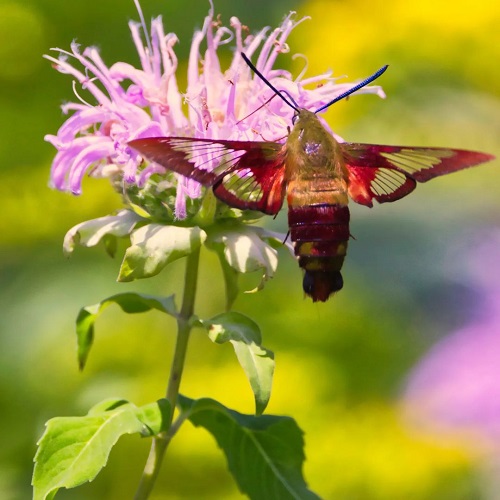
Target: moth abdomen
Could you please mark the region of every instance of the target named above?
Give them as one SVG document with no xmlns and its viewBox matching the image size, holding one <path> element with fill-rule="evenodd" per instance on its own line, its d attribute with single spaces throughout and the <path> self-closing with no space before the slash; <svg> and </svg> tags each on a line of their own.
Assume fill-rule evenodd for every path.
<svg viewBox="0 0 500 500">
<path fill-rule="evenodd" d="M 303 291 L 315 301 L 326 301 L 332 293 L 340 290 L 343 285 L 343 280 L 340 272 L 347 250 L 349 235 L 349 220 L 350 216 L 348 207 L 340 204 L 323 204 L 289 208 L 288 216 L 291 240 L 294 244 L 295 254 L 298 258 L 300 267 L 305 271 L 303 282 Z"/>
</svg>

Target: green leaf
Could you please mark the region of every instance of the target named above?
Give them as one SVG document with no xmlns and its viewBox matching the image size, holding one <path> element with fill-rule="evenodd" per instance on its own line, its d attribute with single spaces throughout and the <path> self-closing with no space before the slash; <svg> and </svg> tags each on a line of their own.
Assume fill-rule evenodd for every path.
<svg viewBox="0 0 500 500">
<path fill-rule="evenodd" d="M 171 413 L 172 409 L 170 403 L 167 399 L 163 398 L 155 402 L 136 408 L 136 416 L 144 425 L 143 431 L 140 433 L 144 436 L 155 436 L 168 430 L 171 420 Z"/>
<path fill-rule="evenodd" d="M 233 312 L 228 312 L 216 316 L 207 321 L 200 320 L 201 324 L 208 330 L 210 339 L 214 342 L 221 344 L 229 341 L 233 345 L 237 358 L 249 381 L 254 394 L 257 414 L 263 413 L 270 399 L 274 369 L 274 354 L 269 350 L 261 346 L 261 333 L 257 324 L 251 319 L 241 313 Z"/>
<path fill-rule="evenodd" d="M 79 312 L 76 322 L 76 326 L 78 349 L 78 358 L 80 370 L 84 368 L 88 355 L 93 343 L 94 335 L 94 325 L 98 315 L 107 307 L 113 303 L 119 305 L 124 312 L 129 313 L 140 313 L 155 309 L 175 317 L 177 317 L 177 311 L 175 305 L 173 296 L 165 297 L 157 297 L 131 292 L 126 292 L 109 297 L 96 304 L 84 307 Z"/>
<path fill-rule="evenodd" d="M 131 237 L 132 245 L 127 249 L 119 272 L 118 281 L 125 282 L 156 275 L 168 264 L 189 254 L 196 249 L 205 241 L 206 233 L 198 227 L 183 227 L 150 223 L 132 232 Z"/>
<path fill-rule="evenodd" d="M 130 404 L 127 400 L 114 398 L 109 398 L 102 401 L 93 406 L 88 412 L 87 415 L 98 415 L 102 413 L 114 410 L 122 406 Z"/>
<path fill-rule="evenodd" d="M 203 427 L 211 433 L 225 454 L 229 468 L 241 491 L 252 499 L 259 500 L 271 499 L 276 500 L 310 500 L 320 498 L 308 489 L 302 473 L 302 466 L 305 459 L 303 450 L 304 444 L 302 432 L 293 419 L 289 417 L 264 415 L 260 416 L 244 415 L 229 409 L 214 400 L 208 399 L 193 400 L 180 396 L 178 400 L 182 410 L 194 425 Z"/>
<path fill-rule="evenodd" d="M 80 223 L 68 231 L 64 238 L 63 249 L 67 255 L 72 253 L 76 244 L 86 247 L 91 247 L 96 245 L 103 239 L 107 250 L 112 256 L 116 246 L 116 237 L 128 236 L 138 222 L 142 220 L 141 218 L 129 210 L 121 210 L 117 214 L 103 217 Z"/>
<path fill-rule="evenodd" d="M 122 400 L 109 400 L 95 406 L 85 417 L 56 417 L 47 422 L 45 431 L 38 444 L 38 448 L 35 458 L 35 465 L 32 483 L 34 487 L 34 500 L 43 500 L 53 498 L 59 488 L 72 488 L 94 479 L 99 472 L 106 464 L 111 450 L 122 435 L 138 433 L 147 437 L 166 429 L 170 420 L 170 405 L 166 399 L 139 408 Z M 108 411 L 104 408 L 115 408 Z"/>
</svg>

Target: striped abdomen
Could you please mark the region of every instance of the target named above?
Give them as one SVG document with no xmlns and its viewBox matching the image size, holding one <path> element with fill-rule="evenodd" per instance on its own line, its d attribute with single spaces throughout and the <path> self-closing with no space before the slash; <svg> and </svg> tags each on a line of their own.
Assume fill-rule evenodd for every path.
<svg viewBox="0 0 500 500">
<path fill-rule="evenodd" d="M 343 285 L 343 281 L 340 271 L 346 254 L 349 236 L 349 210 L 346 205 L 334 204 L 317 204 L 308 206 L 289 206 L 288 219 L 291 239 L 294 243 L 295 254 L 298 258 L 300 267 L 304 269 L 303 289 L 306 294 L 312 297 L 313 301 L 326 301 L 331 294 L 341 289 Z"/>
</svg>

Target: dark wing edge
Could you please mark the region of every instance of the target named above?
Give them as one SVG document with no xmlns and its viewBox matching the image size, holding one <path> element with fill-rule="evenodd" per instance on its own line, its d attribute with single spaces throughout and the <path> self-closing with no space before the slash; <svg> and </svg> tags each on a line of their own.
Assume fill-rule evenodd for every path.
<svg viewBox="0 0 500 500">
<path fill-rule="evenodd" d="M 454 172 L 480 164 L 494 159 L 494 155 L 478 152 L 465 150 L 442 148 L 388 146 L 353 143 L 341 143 L 343 155 L 349 175 L 349 194 L 355 202 L 369 207 L 373 207 L 373 200 L 382 203 L 395 201 L 411 193 L 415 188 L 417 182 L 426 182 L 436 177 Z"/>
<path fill-rule="evenodd" d="M 284 172 L 284 150 L 282 144 L 270 142 L 219 140 L 183 137 L 156 137 L 133 140 L 128 145 L 139 152 L 143 157 L 179 174 L 196 181 L 207 187 L 213 187 L 214 193 L 218 198 L 232 207 L 244 210 L 257 210 L 270 215 L 278 213 L 283 203 L 285 191 Z"/>
</svg>

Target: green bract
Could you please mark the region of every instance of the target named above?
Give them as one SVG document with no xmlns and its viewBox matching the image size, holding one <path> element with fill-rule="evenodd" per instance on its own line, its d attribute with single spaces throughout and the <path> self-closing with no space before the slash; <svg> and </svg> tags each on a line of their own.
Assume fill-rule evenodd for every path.
<svg viewBox="0 0 500 500">
<path fill-rule="evenodd" d="M 242 221 L 247 217 L 252 217 L 253 211 L 249 214 L 229 208 L 222 217 L 215 217 L 215 212 L 221 204 L 215 203 L 211 195 L 207 195 L 199 206 L 199 210 L 194 218 L 172 224 L 158 223 L 139 215 L 140 210 L 122 210 L 115 215 L 110 215 L 81 223 L 74 227 L 66 234 L 64 242 L 64 252 L 71 255 L 76 245 L 87 247 L 94 246 L 103 241 L 110 256 L 115 254 L 118 238 L 130 237 L 131 245 L 127 248 L 118 276 L 118 281 L 130 281 L 156 275 L 168 264 L 197 250 L 202 244 L 219 255 L 228 294 L 228 306 L 232 304 L 237 292 L 236 279 L 237 273 L 262 272 L 261 282 L 253 291 L 261 289 L 267 279 L 272 278 L 277 268 L 278 262 L 277 248 L 284 245 L 285 235 L 272 232 L 260 227 L 248 225 Z M 289 243 L 284 246 L 292 251 Z M 201 222 L 200 226 L 194 223 Z"/>
<path fill-rule="evenodd" d="M 131 210 L 121 210 L 115 215 L 110 215 L 83 222 L 75 226 L 67 232 L 64 239 L 63 248 L 66 255 L 73 253 L 76 244 L 86 247 L 91 247 L 97 245 L 100 241 L 104 241 L 107 249 L 109 245 L 114 248 L 116 247 L 116 238 L 128 236 L 137 223 L 143 220 Z M 114 252 L 109 253 L 113 256 Z"/>
</svg>

